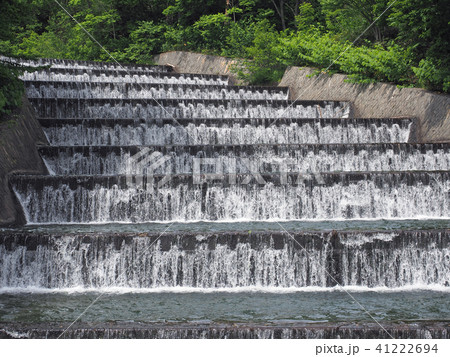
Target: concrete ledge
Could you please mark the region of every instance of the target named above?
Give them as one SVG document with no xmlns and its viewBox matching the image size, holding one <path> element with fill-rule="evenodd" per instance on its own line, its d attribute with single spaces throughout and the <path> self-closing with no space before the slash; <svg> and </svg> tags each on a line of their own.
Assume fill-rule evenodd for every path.
<svg viewBox="0 0 450 357">
<path fill-rule="evenodd" d="M 0 124 L 0 226 L 4 226 L 25 223 L 21 207 L 9 186 L 8 180 L 8 176 L 15 173 L 38 174 L 46 174 L 47 170 L 37 150 L 36 145 L 49 144 L 42 129 L 35 117 L 34 111 L 27 99 L 24 97 L 22 107 Z"/>
<path fill-rule="evenodd" d="M 407 88 L 399 89 L 395 85 L 383 83 L 369 84 L 357 84 L 344 82 L 347 76 L 341 74 L 310 76 L 314 70 L 310 68 L 289 67 L 286 71 L 279 86 L 288 86 L 290 90 L 290 99 L 339 100 L 352 102 L 353 116 L 358 117 L 412 117 L 417 118 L 416 125 L 411 134 L 409 142 L 450 142 L 450 95 L 442 95 L 416 88 Z"/>
<path fill-rule="evenodd" d="M 257 338 L 284 339 L 376 339 L 384 338 L 419 339 L 429 338 L 436 339 L 447 339 L 450 334 L 450 328 L 448 323 L 440 321 L 421 321 L 416 322 L 396 323 L 382 321 L 383 329 L 379 325 L 370 322 L 306 323 L 289 323 L 274 325 L 247 323 L 210 323 L 183 323 L 161 324 L 122 322 L 113 322 L 75 323 L 72 328 L 65 332 L 65 323 L 48 322 L 29 324 L 25 323 L 9 322 L 0 323 L 0 339 L 54 339 L 58 338 L 73 339 L 173 339 L 253 339 Z"/>
</svg>

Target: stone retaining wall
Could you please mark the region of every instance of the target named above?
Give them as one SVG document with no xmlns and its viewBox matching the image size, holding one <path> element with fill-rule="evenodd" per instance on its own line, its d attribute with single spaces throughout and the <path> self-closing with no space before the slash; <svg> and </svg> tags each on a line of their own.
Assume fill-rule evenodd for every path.
<svg viewBox="0 0 450 357">
<path fill-rule="evenodd" d="M 437 94 L 418 88 L 398 88 L 394 85 L 385 83 L 367 84 L 357 84 L 344 82 L 347 77 L 342 74 L 311 76 L 313 69 L 309 68 L 290 67 L 286 71 L 279 86 L 289 86 L 291 99 L 338 100 L 351 101 L 354 117 L 413 117 L 417 119 L 415 127 L 410 136 L 410 142 L 450 142 L 450 96 Z"/>
<path fill-rule="evenodd" d="M 157 64 L 164 65 L 168 64 L 174 66 L 174 71 L 181 73 L 206 74 L 217 75 L 226 75 L 230 76 L 230 84 L 235 84 L 239 82 L 231 70 L 233 66 L 238 65 L 237 61 L 229 58 L 217 56 L 207 55 L 197 53 L 178 51 L 171 51 L 155 56 L 154 60 Z"/>
<path fill-rule="evenodd" d="M 47 170 L 37 150 L 36 145 L 41 144 L 48 144 L 46 137 L 39 123 L 35 118 L 34 111 L 27 99 L 24 97 L 22 107 L 0 123 L 0 226 L 4 226 L 25 223 L 21 208 L 8 184 L 8 176 L 15 173 L 40 174 L 45 174 Z"/>
</svg>

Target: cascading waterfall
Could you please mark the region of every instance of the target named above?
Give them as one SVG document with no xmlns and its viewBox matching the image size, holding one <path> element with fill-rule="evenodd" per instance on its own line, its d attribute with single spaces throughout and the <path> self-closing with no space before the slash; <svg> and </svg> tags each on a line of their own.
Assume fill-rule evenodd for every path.
<svg viewBox="0 0 450 357">
<path fill-rule="evenodd" d="M 108 222 L 189 221 L 206 220 L 230 221 L 237 220 L 262 221 L 266 220 L 333 219 L 411 218 L 418 217 L 443 218 L 450 215 L 449 172 L 420 172 L 415 173 L 381 173 L 315 174 L 287 175 L 286 185 L 282 181 L 282 176 L 275 175 L 255 177 L 251 175 L 236 178 L 238 184 L 229 184 L 233 177 L 223 176 L 222 182 L 202 183 L 202 177 L 184 176 L 167 177 L 168 183 L 158 188 L 164 177 L 158 176 L 141 177 L 121 176 L 53 177 L 26 176 L 13 182 L 14 188 L 24 208 L 29 223 Z M 263 180 L 264 184 L 255 182 L 256 178 Z"/>
<path fill-rule="evenodd" d="M 228 84 L 228 78 L 223 76 L 182 74 L 170 73 L 147 72 L 131 70 L 126 71 L 126 74 L 117 72 L 116 70 L 88 69 L 54 69 L 35 72 L 25 72 L 21 77 L 24 81 L 65 82 L 69 83 L 78 82 L 90 82 L 119 83 L 146 83 L 177 84 L 204 85 L 224 85 Z"/>
<path fill-rule="evenodd" d="M 174 100 L 164 99 L 156 101 L 151 99 L 111 99 L 107 100 L 101 99 L 42 99 L 30 98 L 30 102 L 34 105 L 39 117 L 70 118 L 106 118 L 110 119 L 127 118 L 143 119 L 148 118 L 246 118 L 256 117 L 271 118 L 283 116 L 290 117 L 315 118 L 320 117 L 324 118 L 347 117 L 349 112 L 348 104 L 344 102 L 319 102 L 315 101 L 303 102 L 291 102 L 284 100 L 199 100 L 192 99 L 188 100 Z"/>
<path fill-rule="evenodd" d="M 165 73 L 173 71 L 171 66 L 147 65 L 141 65 L 119 64 L 108 62 L 84 61 L 60 59 L 49 59 L 41 58 L 34 60 L 29 60 L 19 59 L 2 56 L 0 56 L 0 60 L 20 64 L 20 65 L 34 67 L 51 66 L 51 71 L 62 69 L 66 71 L 77 69 L 85 69 L 121 72 L 133 71 L 154 72 L 161 72 Z M 24 75 L 30 74 L 28 71 Z M 42 74 L 42 71 L 38 72 Z M 35 71 L 30 73 L 36 73 Z"/>
<path fill-rule="evenodd" d="M 31 66 L 48 65 L 52 67 L 23 75 L 26 91 L 51 146 L 38 147 L 49 175 L 14 175 L 9 180 L 30 227 L 0 231 L 0 338 L 58 338 L 65 322 L 72 323 L 100 292 L 110 294 L 63 336 L 72 338 L 391 338 L 359 310 L 348 304 L 348 296 L 340 286 L 351 290 L 395 338 L 449 338 L 448 322 L 435 322 L 449 313 L 445 303 L 450 283 L 450 231 L 444 227 L 450 216 L 450 155 L 448 143 L 418 144 L 409 141 L 413 118 L 353 118 L 351 103 L 331 101 L 290 101 L 288 88 L 231 86 L 226 76 L 175 73 L 170 66 L 147 66 L 45 59 L 23 62 Z M 291 232 L 265 231 L 264 224 L 290 220 Z M 397 222 L 409 219 L 414 228 L 394 231 Z M 237 223 L 235 233 L 211 227 Z M 20 311 L 47 311 L 24 319 Z M 175 220 L 184 230 L 166 232 Z M 303 224 L 316 224 L 315 232 L 305 232 Z M 345 231 L 331 231 L 338 220 Z M 122 222 L 120 233 L 112 232 Z M 425 325 L 414 321 L 435 321 Z M 82 223 L 86 233 L 78 233 Z M 352 230 L 345 225 L 352 219 Z"/>
<path fill-rule="evenodd" d="M 330 121 L 319 120 L 312 122 L 305 120 L 284 124 L 285 120 L 279 120 L 269 127 L 270 123 L 270 118 L 266 126 L 258 123 L 242 125 L 226 119 L 213 123 L 204 123 L 200 121 L 189 122 L 178 120 L 179 125 L 174 124 L 172 119 L 170 124 L 160 125 L 136 122 L 132 120 L 112 120 L 108 119 L 109 123 L 104 120 L 86 120 L 82 121 L 57 119 L 53 120 L 43 119 L 42 123 L 49 142 L 53 145 L 197 145 L 239 145 L 262 144 L 288 144 L 369 143 L 386 143 L 395 142 L 400 143 L 408 141 L 410 122 L 400 123 L 390 120 L 363 120 L 357 121 L 349 119 L 340 120 L 334 119 L 341 124 L 337 126 Z"/>
<path fill-rule="evenodd" d="M 286 233 L 256 233 L 244 235 L 238 233 L 208 234 L 178 234 L 161 237 L 157 235 L 138 236 L 130 234 L 102 234 L 86 236 L 73 234 L 54 236 L 30 234 L 19 234 L 12 236 L 0 236 L 0 283 L 3 288 L 20 288 L 29 287 L 49 289 L 79 287 L 88 288 L 121 287 L 138 288 L 185 287 L 205 288 L 266 287 L 282 287 L 287 288 L 312 286 L 327 287 L 336 285 L 370 287 L 396 287 L 433 284 L 444 286 L 450 284 L 450 269 L 447 262 L 450 256 L 450 231 L 411 231 L 404 233 L 385 233 L 381 232 L 359 233 L 355 232 L 294 234 L 293 239 Z"/>
<path fill-rule="evenodd" d="M 28 82 L 27 87 L 27 94 L 28 98 L 61 98 L 84 99 L 139 99 L 143 98 L 166 99 L 232 99 L 239 100 L 245 98 L 256 100 L 288 100 L 288 90 L 280 90 L 276 87 L 269 88 L 247 87 L 236 86 L 200 85 L 160 84 L 160 85 L 141 83 L 125 84 L 127 83 L 83 82 L 66 83 L 62 82 Z"/>
<path fill-rule="evenodd" d="M 212 147 L 192 146 L 156 146 L 150 147 L 122 146 L 41 147 L 40 152 L 50 172 L 57 175 L 98 175 L 145 174 L 147 169 L 132 158 L 141 151 L 148 149 L 150 153 L 158 153 L 170 158 L 168 164 L 155 168 L 154 174 L 213 173 L 219 171 L 227 174 L 238 173 L 251 173 L 252 166 L 256 166 L 262 173 L 293 172 L 303 172 L 380 171 L 401 171 L 450 170 L 449 145 L 379 144 L 381 145 L 357 145 L 271 146 L 216 146 Z M 214 168 L 203 163 L 214 158 L 215 162 Z"/>
</svg>

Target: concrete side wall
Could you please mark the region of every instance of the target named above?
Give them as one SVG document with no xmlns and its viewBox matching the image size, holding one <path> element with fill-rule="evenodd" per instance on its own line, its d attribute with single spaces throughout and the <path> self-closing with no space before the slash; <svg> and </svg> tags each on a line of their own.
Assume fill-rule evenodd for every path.
<svg viewBox="0 0 450 357">
<path fill-rule="evenodd" d="M 218 56 L 207 55 L 196 53 L 180 51 L 171 51 L 155 56 L 154 61 L 160 65 L 170 65 L 174 66 L 175 71 L 181 73 L 205 74 L 220 75 L 229 75 L 231 84 L 238 83 L 237 79 L 233 74 L 231 70 L 232 67 L 239 63 L 235 60 Z"/>
<path fill-rule="evenodd" d="M 8 175 L 16 173 L 39 174 L 47 173 L 47 170 L 36 148 L 36 144 L 48 144 L 47 140 L 38 121 L 35 118 L 34 111 L 26 98 L 24 98 L 22 107 L 0 124 L 0 226 L 19 224 L 25 224 L 22 210 L 11 189 L 8 182 Z"/>
<path fill-rule="evenodd" d="M 416 124 L 409 141 L 414 142 L 450 142 L 450 95 L 441 95 L 417 88 L 407 88 L 399 89 L 396 85 L 382 83 L 370 84 L 355 84 L 345 82 L 346 76 L 338 74 L 330 76 L 326 75 L 312 76 L 313 70 L 309 68 L 290 67 L 286 71 L 279 86 L 289 86 L 291 99 L 338 100 L 351 101 L 354 117 L 413 117 L 417 118 Z"/>
</svg>

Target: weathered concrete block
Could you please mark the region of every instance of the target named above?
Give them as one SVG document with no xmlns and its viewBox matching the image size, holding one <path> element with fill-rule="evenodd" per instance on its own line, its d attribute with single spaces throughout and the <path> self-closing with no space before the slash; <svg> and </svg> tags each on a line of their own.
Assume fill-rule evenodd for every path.
<svg viewBox="0 0 450 357">
<path fill-rule="evenodd" d="M 155 56 L 155 62 L 160 65 L 171 65 L 176 72 L 183 73 L 203 74 L 222 75 L 226 75 L 230 76 L 230 84 L 238 84 L 239 81 L 232 71 L 233 66 L 239 66 L 239 61 L 229 58 L 182 51 L 171 51 Z"/>
</svg>

